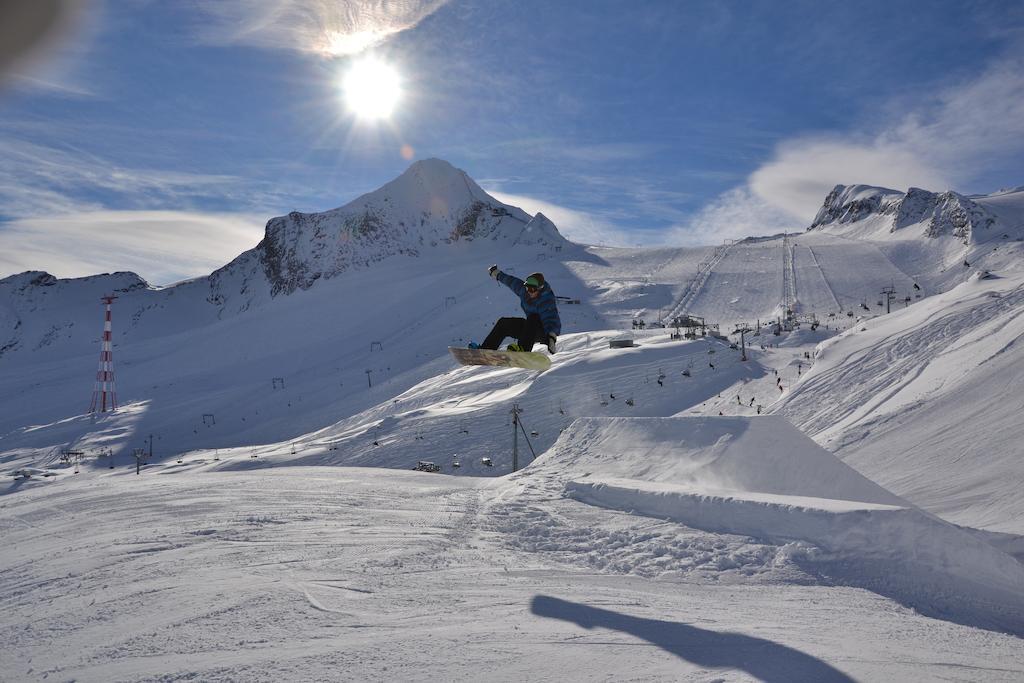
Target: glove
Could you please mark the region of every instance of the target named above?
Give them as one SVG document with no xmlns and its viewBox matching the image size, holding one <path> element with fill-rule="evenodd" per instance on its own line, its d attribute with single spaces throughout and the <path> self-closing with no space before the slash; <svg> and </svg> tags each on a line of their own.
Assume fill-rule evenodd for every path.
<svg viewBox="0 0 1024 683">
<path fill-rule="evenodd" d="M 556 354 L 556 339 L 557 339 L 555 334 L 549 333 L 547 336 L 547 348 L 550 354 Z"/>
<path fill-rule="evenodd" d="M 499 272 L 497 265 L 491 265 L 488 269 L 488 273 L 490 277 L 496 279 Z"/>
</svg>

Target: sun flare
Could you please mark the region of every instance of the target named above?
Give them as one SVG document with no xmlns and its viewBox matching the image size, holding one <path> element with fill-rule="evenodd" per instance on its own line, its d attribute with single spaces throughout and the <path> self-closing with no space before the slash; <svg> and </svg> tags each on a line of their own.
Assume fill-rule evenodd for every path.
<svg viewBox="0 0 1024 683">
<path fill-rule="evenodd" d="M 378 60 L 367 59 L 355 62 L 345 76 L 342 84 L 346 104 L 360 119 L 377 120 L 389 118 L 401 97 L 401 84 L 397 71 L 389 65 Z"/>
</svg>

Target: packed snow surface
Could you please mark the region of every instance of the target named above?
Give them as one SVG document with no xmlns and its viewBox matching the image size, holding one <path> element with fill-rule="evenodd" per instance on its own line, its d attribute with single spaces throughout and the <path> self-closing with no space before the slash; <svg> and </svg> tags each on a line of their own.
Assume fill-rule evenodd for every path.
<svg viewBox="0 0 1024 683">
<path fill-rule="evenodd" d="M 529 468 L 510 481 L 364 468 L 276 467 L 244 472 L 218 472 L 195 460 L 186 466 L 151 466 L 138 476 L 129 471 L 73 477 L 0 495 L 0 523 L 8 551 L 1 555 L 0 587 L 4 596 L 0 666 L 6 680 L 482 680 L 586 679 L 827 681 L 940 679 L 954 673 L 959 680 L 1014 681 L 1024 673 L 1019 637 L 923 615 L 876 592 L 820 580 L 801 567 L 806 548 L 690 528 L 675 522 L 607 510 L 567 499 L 531 482 Z"/>
</svg>

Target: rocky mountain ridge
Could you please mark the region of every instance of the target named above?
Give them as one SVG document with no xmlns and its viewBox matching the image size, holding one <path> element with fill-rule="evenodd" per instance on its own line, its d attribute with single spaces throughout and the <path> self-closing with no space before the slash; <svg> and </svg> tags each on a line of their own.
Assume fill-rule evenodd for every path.
<svg viewBox="0 0 1024 683">
<path fill-rule="evenodd" d="M 875 217 L 883 218 L 892 234 L 911 226 L 925 224 L 924 235 L 929 238 L 951 236 L 965 245 L 975 243 L 979 235 L 996 223 L 996 216 L 987 208 L 972 199 L 952 191 L 938 193 L 912 187 L 905 193 L 890 189 L 863 185 L 836 185 L 827 197 L 808 230 L 820 229 L 832 225 L 847 225 Z"/>
<path fill-rule="evenodd" d="M 532 217 L 519 208 L 502 203 L 486 193 L 464 172 L 437 158 L 415 162 L 402 175 L 377 190 L 336 209 L 317 213 L 294 212 L 268 220 L 263 241 L 211 275 L 211 303 L 223 303 L 230 294 L 228 284 L 239 272 L 247 283 L 262 274 L 272 297 L 307 289 L 321 278 L 328 279 L 353 269 L 360 269 L 395 255 L 419 256 L 424 250 L 459 242 L 468 243 L 490 240 L 510 245 L 523 244 L 559 248 L 568 242 L 542 213 Z"/>
</svg>

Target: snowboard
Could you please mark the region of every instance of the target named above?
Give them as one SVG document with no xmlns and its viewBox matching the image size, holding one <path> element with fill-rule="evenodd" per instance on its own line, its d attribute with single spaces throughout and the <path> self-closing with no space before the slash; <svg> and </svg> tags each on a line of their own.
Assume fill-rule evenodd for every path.
<svg viewBox="0 0 1024 683">
<path fill-rule="evenodd" d="M 483 349 L 472 349 L 460 347 L 448 347 L 451 353 L 461 365 L 479 365 L 509 367 L 514 367 L 532 370 L 543 371 L 550 368 L 551 362 L 547 356 L 536 352 L 519 352 Z"/>
</svg>

